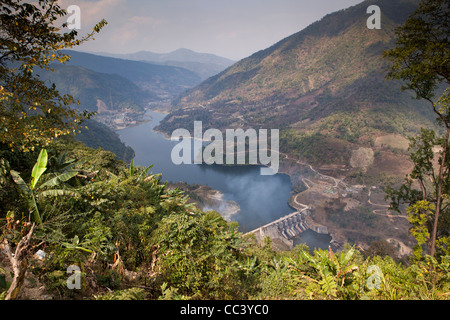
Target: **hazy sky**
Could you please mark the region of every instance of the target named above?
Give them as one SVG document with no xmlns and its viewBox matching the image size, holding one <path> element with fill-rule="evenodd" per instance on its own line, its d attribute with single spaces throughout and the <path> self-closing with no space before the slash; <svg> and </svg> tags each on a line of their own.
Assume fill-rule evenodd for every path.
<svg viewBox="0 0 450 320">
<path fill-rule="evenodd" d="M 89 51 L 102 51 L 114 53 L 130 53 L 142 50 L 157 52 L 168 52 L 181 48 L 186 48 L 199 52 L 212 53 L 235 60 L 241 59 L 270 46 L 290 35 L 299 31 L 327 14 L 362 2 L 362 0 L 201 0 L 63 0 L 59 3 L 64 9 L 71 5 L 78 5 L 81 9 L 81 35 L 91 30 L 94 25 L 103 18 L 109 22 L 95 40 L 83 45 L 76 50 Z"/>
</svg>

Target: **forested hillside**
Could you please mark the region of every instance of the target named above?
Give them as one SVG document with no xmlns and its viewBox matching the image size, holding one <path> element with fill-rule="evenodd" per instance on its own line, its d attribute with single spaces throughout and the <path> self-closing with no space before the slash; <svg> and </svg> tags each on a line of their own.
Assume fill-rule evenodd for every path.
<svg viewBox="0 0 450 320">
<path fill-rule="evenodd" d="M 64 139 L 49 145 L 47 162 L 41 154 L 37 164 L 47 171 L 36 180 L 35 189 L 27 189 L 20 186 L 30 185 L 30 173 L 37 152 L 11 165 L 2 158 L 0 181 L 2 185 L 0 196 L 3 219 L 3 235 L 8 237 L 8 243 L 18 243 L 22 235 L 30 231 L 31 225 L 25 212 L 34 212 L 32 220 L 34 231 L 32 242 L 35 246 L 28 259 L 29 266 L 26 281 L 41 287 L 37 292 L 29 284 L 19 297 L 25 299 L 46 298 L 61 299 L 253 299 L 439 299 L 447 297 L 450 286 L 450 260 L 447 256 L 436 259 L 430 257 L 406 266 L 387 255 L 391 250 L 388 243 L 376 243 L 366 252 L 350 246 L 339 252 L 317 250 L 312 256 L 306 246 L 300 246 L 291 251 L 275 252 L 268 237 L 261 247 L 251 236 L 245 237 L 237 231 L 237 223 L 228 223 L 216 212 L 201 212 L 179 190 L 170 190 L 150 168 L 139 168 L 117 161 L 112 153 L 90 149 L 77 142 Z M 82 272 L 80 290 L 68 289 L 66 270 L 69 265 L 77 265 Z M 0 297 L 5 297 L 10 281 L 8 259 L 3 254 L 0 267 Z M 43 259 L 31 255 L 39 249 L 45 253 Z M 13 169 L 21 168 L 20 176 Z"/>
<path fill-rule="evenodd" d="M 201 79 L 195 74 L 185 69 L 171 66 L 162 66 L 142 62 L 111 58 L 68 50 L 63 50 L 71 58 L 65 65 L 58 63 L 51 63 L 51 70 L 40 69 L 36 70 L 42 80 L 48 85 L 55 84 L 61 94 L 69 94 L 80 104 L 72 106 L 81 111 L 100 112 L 89 121 L 89 131 L 83 128 L 77 138 L 91 147 L 99 147 L 117 154 L 120 159 L 130 161 L 135 152 L 123 144 L 113 130 L 140 121 L 144 112 L 149 103 L 169 98 L 199 83 Z M 125 122 L 120 118 L 125 112 L 130 119 Z M 120 126 L 113 121 L 120 121 Z"/>
<path fill-rule="evenodd" d="M 180 94 L 186 90 L 200 83 L 202 79 L 196 73 L 180 67 L 160 65 L 143 62 L 107 57 L 70 50 L 65 50 L 64 53 L 70 55 L 71 58 L 67 65 L 72 66 L 80 66 L 100 73 L 109 74 L 115 74 L 125 78 L 133 82 L 142 88 L 161 98 L 170 98 L 174 95 Z"/>
<path fill-rule="evenodd" d="M 123 112 L 126 110 L 137 112 L 143 111 L 146 104 L 157 97 L 149 92 L 143 90 L 131 81 L 118 75 L 95 72 L 89 69 L 77 66 L 72 66 L 56 64 L 52 67 L 54 71 L 39 71 L 42 80 L 48 83 L 55 83 L 62 94 L 70 94 L 80 102 L 78 109 L 93 111 L 97 112 L 99 103 L 104 104 L 108 110 L 115 112 Z"/>
<path fill-rule="evenodd" d="M 43 69 L 38 71 L 41 80 L 48 85 L 55 84 L 62 94 L 69 94 L 75 98 L 79 104 L 74 102 L 73 107 L 81 111 L 86 110 L 92 112 L 100 111 L 112 114 L 120 114 L 127 112 L 134 115 L 138 119 L 143 114 L 145 104 L 157 98 L 149 92 L 143 90 L 129 80 L 118 75 L 112 74 L 104 74 L 80 67 L 55 64 L 52 67 L 53 71 Z M 102 120 L 95 116 L 87 121 L 80 131 L 76 138 L 91 147 L 104 149 L 115 153 L 119 159 L 130 162 L 134 155 L 134 151 L 123 143 L 113 129 L 95 120 Z"/>
<path fill-rule="evenodd" d="M 79 37 L 76 31 L 62 32 L 51 23 L 68 14 L 55 1 L 46 0 L 29 3 L 1 0 L 0 29 L 0 299 L 124 300 L 227 299 L 328 299 L 332 300 L 381 299 L 450 299 L 449 205 L 450 182 L 450 123 L 448 90 L 439 97 L 433 97 L 437 84 L 449 84 L 450 59 L 448 50 L 433 51 L 436 44 L 448 49 L 448 0 L 425 0 L 415 19 L 411 19 L 403 30 L 409 36 L 400 38 L 397 49 L 386 53 L 391 60 L 390 78 L 406 79 L 419 98 L 432 100 L 430 106 L 441 119 L 437 123 L 446 135 L 425 128 L 411 143 L 410 160 L 415 165 L 400 188 L 387 190 L 394 210 L 406 205 L 410 231 L 417 243 L 412 255 L 400 261 L 391 256 L 394 249 L 385 241 L 376 241 L 366 250 L 354 245 L 348 245 L 338 252 L 331 249 L 311 252 L 303 244 L 285 252 L 274 251 L 270 237 L 258 244 L 253 236 L 239 233 L 237 224 L 225 221 L 216 211 L 200 211 L 179 189 L 170 189 L 157 172 L 118 160 L 114 153 L 88 147 L 72 137 L 89 121 L 91 113 L 73 109 L 74 98 L 58 91 L 55 85 L 48 85 L 33 72 L 34 68 L 50 68 L 50 62 L 62 62 L 68 59 L 60 50 L 82 44 L 101 31 L 107 22 L 102 19 L 87 36 Z M 403 65 L 404 61 L 414 62 L 415 68 Z M 429 57 L 430 50 L 441 54 Z M 436 38 L 426 36 L 431 29 Z M 10 68 L 12 60 L 19 67 Z"/>
<path fill-rule="evenodd" d="M 369 16 L 366 11 L 372 1 L 365 1 L 355 6 L 327 15 L 303 30 L 284 39 L 270 47 L 236 63 L 231 67 L 183 94 L 173 102 L 174 111 L 161 123 L 159 129 L 169 134 L 176 128 L 192 128 L 193 119 L 203 121 L 204 126 L 221 129 L 238 127 L 243 128 L 280 128 L 282 136 L 280 143 L 282 151 L 314 165 L 333 164 L 350 166 L 351 151 L 363 147 L 374 148 L 376 138 L 391 134 L 399 134 L 405 137 L 417 134 L 421 127 L 434 127 L 435 114 L 425 106 L 425 102 L 412 99 L 411 93 L 401 91 L 401 82 L 385 81 L 387 62 L 382 57 L 382 52 L 392 47 L 395 41 L 395 29 L 417 8 L 418 0 L 391 1 L 385 0 L 376 2 L 381 9 L 382 29 L 367 29 L 366 22 Z M 384 168 L 376 167 L 378 171 Z"/>
</svg>

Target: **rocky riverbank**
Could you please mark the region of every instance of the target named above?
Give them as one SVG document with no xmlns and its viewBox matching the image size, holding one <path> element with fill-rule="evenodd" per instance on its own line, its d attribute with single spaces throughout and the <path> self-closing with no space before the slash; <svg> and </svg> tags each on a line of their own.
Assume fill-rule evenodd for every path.
<svg viewBox="0 0 450 320">
<path fill-rule="evenodd" d="M 184 191 L 190 197 L 191 201 L 196 203 L 199 208 L 204 211 L 217 211 L 225 220 L 230 221 L 232 220 L 232 216 L 236 214 L 240 211 L 240 207 L 235 201 L 229 200 L 224 200 L 224 194 L 217 190 L 213 189 L 208 186 L 202 185 L 190 185 L 183 182 L 177 183 L 170 183 L 169 186 L 170 188 L 174 188 L 178 187 L 179 189 Z"/>
</svg>

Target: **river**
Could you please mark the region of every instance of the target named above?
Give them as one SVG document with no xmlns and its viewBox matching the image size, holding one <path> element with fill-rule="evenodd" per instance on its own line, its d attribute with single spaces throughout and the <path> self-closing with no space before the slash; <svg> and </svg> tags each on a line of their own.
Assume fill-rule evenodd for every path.
<svg viewBox="0 0 450 320">
<path fill-rule="evenodd" d="M 173 147 L 179 142 L 169 140 L 159 133 L 153 130 L 166 115 L 152 111 L 147 111 L 147 115 L 151 117 L 151 121 L 138 126 L 128 128 L 117 131 L 123 142 L 135 150 L 135 164 L 141 166 L 155 165 L 151 170 L 154 173 L 162 173 L 162 181 L 183 182 L 190 184 L 206 185 L 223 193 L 225 200 L 232 200 L 239 204 L 240 210 L 237 214 L 233 215 L 231 219 L 238 222 L 240 231 L 245 232 L 252 230 L 271 222 L 294 211 L 288 204 L 292 189 L 290 178 L 284 174 L 278 174 L 271 176 L 261 176 L 259 166 L 228 166 L 188 164 L 174 165 L 171 160 L 171 154 Z M 328 235 L 319 235 L 311 231 L 304 235 L 305 239 L 297 239 L 297 243 L 302 242 L 307 244 L 310 248 L 317 247 L 327 248 L 330 240 Z"/>
</svg>

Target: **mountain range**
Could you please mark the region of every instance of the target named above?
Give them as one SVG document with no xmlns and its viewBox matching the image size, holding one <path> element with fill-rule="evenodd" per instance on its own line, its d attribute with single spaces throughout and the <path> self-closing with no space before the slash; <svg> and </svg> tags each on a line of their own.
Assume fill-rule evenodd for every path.
<svg viewBox="0 0 450 320">
<path fill-rule="evenodd" d="M 355 6 L 329 14 L 306 28 L 251 56 L 235 63 L 227 59 L 208 54 L 201 54 L 185 49 L 163 54 L 142 51 L 132 54 L 122 55 L 101 53 L 112 57 L 74 51 L 65 51 L 73 58 L 63 66 L 57 66 L 51 77 L 61 90 L 72 94 L 82 102 L 81 109 L 96 110 L 99 99 L 105 108 L 118 112 L 133 111 L 140 112 L 149 101 L 172 100 L 172 110 L 157 129 L 168 134 L 179 128 L 191 129 L 195 120 L 203 121 L 204 128 L 257 128 L 280 129 L 280 146 L 282 153 L 317 166 L 333 165 L 371 172 L 375 175 L 384 170 L 397 175 L 402 172 L 394 163 L 406 159 L 402 155 L 407 147 L 407 136 L 416 134 L 420 128 L 433 126 L 434 116 L 424 102 L 413 99 L 410 93 L 401 91 L 401 83 L 385 80 L 387 62 L 382 59 L 382 52 L 395 44 L 395 28 L 405 21 L 418 5 L 418 0 L 380 0 L 376 3 L 381 9 L 381 29 L 368 29 L 366 23 L 368 18 L 367 9 L 373 2 L 365 1 Z M 199 65 L 218 65 L 222 71 L 202 81 L 206 76 L 184 68 L 166 64 L 171 63 Z M 358 149 L 370 158 L 361 165 L 357 159 Z"/>
<path fill-rule="evenodd" d="M 206 74 L 211 75 L 224 69 L 231 64 L 229 60 L 212 55 L 200 54 L 185 49 L 181 49 L 167 55 L 153 55 L 154 63 L 146 61 L 133 61 L 131 56 L 127 59 L 116 58 L 70 50 L 62 51 L 72 58 L 63 65 L 58 63 L 51 64 L 53 71 L 39 70 L 39 75 L 41 79 L 49 83 L 55 83 L 59 91 L 63 94 L 69 94 L 79 101 L 80 105 L 74 106 L 80 110 L 98 111 L 108 116 L 106 123 L 114 120 L 114 115 L 126 112 L 138 115 L 143 113 L 145 107 L 152 102 L 170 99 L 201 82 L 203 77 L 198 74 Z M 133 150 L 123 144 L 115 132 L 103 124 L 95 120 L 89 120 L 87 124 L 90 130 L 83 130 L 76 138 L 93 148 L 101 147 L 116 153 L 120 160 L 130 161 L 134 154 Z M 133 56 L 138 60 L 145 60 L 150 57 L 148 52 L 143 52 Z M 194 72 L 184 68 L 184 64 L 201 71 Z M 105 123 L 104 116 L 97 116 L 93 118 Z M 172 59 L 172 63 L 161 63 L 167 59 Z"/>
<path fill-rule="evenodd" d="M 144 90 L 130 80 L 117 74 L 111 74 L 96 72 L 90 69 L 75 65 L 68 65 L 52 64 L 53 72 L 40 72 L 40 79 L 56 84 L 59 91 L 65 94 L 70 94 L 82 103 L 77 108 L 90 111 L 97 111 L 99 104 L 106 105 L 109 110 L 117 112 L 121 112 L 128 110 L 137 112 L 142 111 L 146 102 L 157 99 L 157 95 L 152 92 Z"/>
<path fill-rule="evenodd" d="M 183 48 L 167 53 L 157 53 L 146 51 L 140 51 L 135 53 L 125 54 L 117 54 L 101 52 L 95 53 L 103 56 L 138 61 L 169 66 L 180 67 L 191 71 L 199 75 L 203 81 L 208 78 L 217 74 L 233 64 L 235 61 L 212 54 L 195 52 L 191 50 Z"/>
<path fill-rule="evenodd" d="M 81 109 L 101 99 L 103 108 L 118 113 L 131 110 L 142 112 L 143 103 L 172 99 L 172 110 L 156 129 L 170 135 L 177 129 L 193 129 L 194 121 L 203 121 L 203 130 L 214 128 L 222 130 L 241 128 L 280 129 L 280 172 L 289 174 L 295 193 L 290 200 L 291 205 L 298 203 L 312 205 L 311 217 L 315 222 L 325 225 L 338 242 L 368 242 L 372 239 L 395 237 L 407 242 L 408 223 L 404 216 L 392 223 L 384 198 L 382 186 L 399 184 L 411 169 L 408 153 L 408 136 L 416 135 L 422 127 L 434 127 L 435 116 L 425 102 L 414 99 L 411 93 L 401 90 L 402 83 L 385 79 L 388 62 L 382 58 L 382 53 L 395 45 L 395 28 L 403 23 L 418 5 L 419 0 L 379 0 L 375 3 L 381 8 L 381 29 L 368 29 L 366 22 L 369 17 L 366 10 L 374 1 L 365 1 L 355 6 L 329 14 L 306 28 L 230 66 L 222 65 L 222 71 L 206 79 L 197 72 L 175 66 L 161 65 L 176 59 L 180 63 L 212 64 L 211 56 L 204 56 L 203 62 L 194 61 L 189 52 L 183 49 L 170 54 L 137 53 L 117 58 L 70 51 L 71 61 L 56 69 L 52 76 L 57 86 L 83 99 Z M 109 128 L 89 122 L 90 130 L 79 137 L 82 141 L 120 153 L 120 158 L 129 160 L 134 152 L 122 144 Z M 349 186 L 359 186 L 359 193 Z"/>
<path fill-rule="evenodd" d="M 327 15 L 303 30 L 284 39 L 270 47 L 236 63 L 227 69 L 182 94 L 173 101 L 173 111 L 161 123 L 157 129 L 170 135 L 177 128 L 192 129 L 194 120 L 202 120 L 205 127 L 223 129 L 230 128 L 279 128 L 281 132 L 280 148 L 283 152 L 316 165 L 334 164 L 350 167 L 359 165 L 352 160 L 353 151 L 363 148 L 370 149 L 380 157 L 371 160 L 376 164 L 393 155 L 391 145 L 382 142 L 396 140 L 391 138 L 397 136 L 404 137 L 417 133 L 421 126 L 433 126 L 434 116 L 424 102 L 412 99 L 411 93 L 401 91 L 401 83 L 385 80 L 387 62 L 382 59 L 382 52 L 395 44 L 395 28 L 404 22 L 418 5 L 418 0 L 380 0 L 375 3 L 381 8 L 381 29 L 368 29 L 366 22 L 370 16 L 366 10 L 374 1 L 365 1 L 355 6 Z"/>
<path fill-rule="evenodd" d="M 193 72 L 180 67 L 166 66 L 131 60 L 108 57 L 81 52 L 69 50 L 63 52 L 71 56 L 70 61 L 66 62 L 66 66 L 78 66 L 98 73 L 109 74 L 114 74 L 130 80 L 142 89 L 151 93 L 161 99 L 166 99 L 181 93 L 187 89 L 193 87 L 201 82 L 200 76 Z"/>
</svg>

